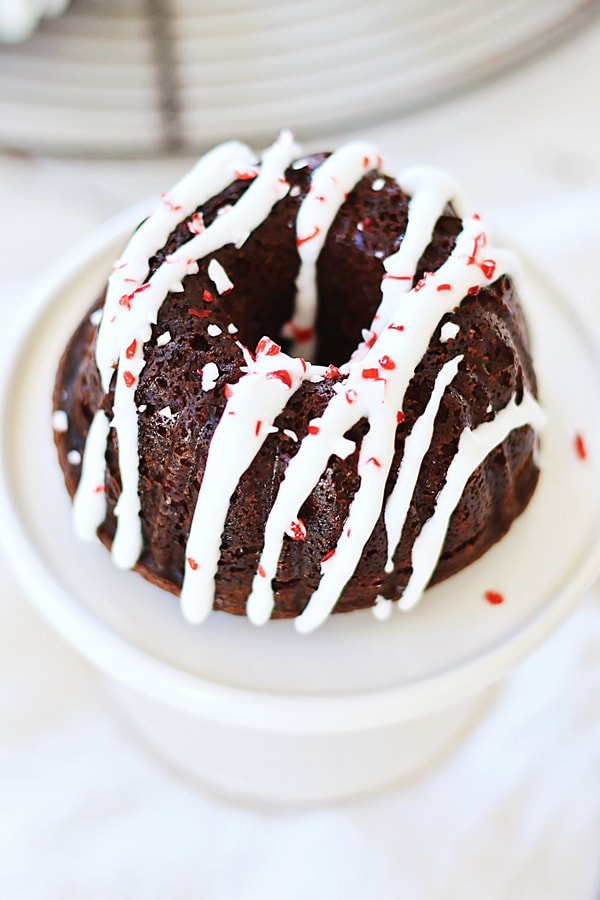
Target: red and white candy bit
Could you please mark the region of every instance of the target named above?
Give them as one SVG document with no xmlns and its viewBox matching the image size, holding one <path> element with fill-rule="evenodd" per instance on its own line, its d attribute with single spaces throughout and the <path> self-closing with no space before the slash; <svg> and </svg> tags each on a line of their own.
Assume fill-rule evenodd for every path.
<svg viewBox="0 0 600 900">
<path fill-rule="evenodd" d="M 127 370 L 123 372 L 123 380 L 127 387 L 128 388 L 132 388 L 136 382 L 136 377 L 129 371 Z"/>
<path fill-rule="evenodd" d="M 205 229 L 205 225 L 202 213 L 200 212 L 195 212 L 187 223 L 187 227 L 191 234 L 196 235 L 201 234 Z"/>
<path fill-rule="evenodd" d="M 281 351 L 281 347 L 269 338 L 267 337 L 262 337 L 259 341 L 256 347 L 255 354 L 258 358 L 259 355 L 272 356 L 278 355 Z"/>
<path fill-rule="evenodd" d="M 295 541 L 305 541 L 307 537 L 307 530 L 304 522 L 301 518 L 292 519 L 285 533 Z"/>
<path fill-rule="evenodd" d="M 307 433 L 314 436 L 319 434 L 320 428 L 320 418 L 315 418 L 310 421 L 307 426 Z"/>
<path fill-rule="evenodd" d="M 198 569 L 198 562 L 193 558 L 189 556 L 185 558 L 188 565 L 193 571 L 197 571 Z"/>
<path fill-rule="evenodd" d="M 292 388 L 292 377 L 290 372 L 285 369 L 280 370 L 273 370 L 266 373 L 265 377 L 269 380 L 277 379 L 290 389 Z"/>
<path fill-rule="evenodd" d="M 178 212 L 182 210 L 182 205 L 175 202 L 169 193 L 164 192 L 160 194 L 160 198 L 163 205 L 169 212 Z"/>
<path fill-rule="evenodd" d="M 335 378 L 340 377 L 341 373 L 338 367 L 332 364 L 327 367 L 325 374 L 325 378 L 330 380 Z"/>
<path fill-rule="evenodd" d="M 131 293 L 122 295 L 118 300 L 118 304 L 130 311 L 132 303 L 137 296 L 150 288 L 150 282 L 148 282 L 138 287 L 133 291 Z"/>
<path fill-rule="evenodd" d="M 246 168 L 245 170 L 236 170 L 233 176 L 235 180 L 240 180 L 244 181 L 251 180 L 255 179 L 259 174 L 259 170 L 256 166 Z"/>
<path fill-rule="evenodd" d="M 296 239 L 296 246 L 299 247 L 305 244 L 310 241 L 314 240 L 321 233 L 321 229 L 319 226 L 315 225 L 309 233 L 302 236 L 298 235 Z"/>
<path fill-rule="evenodd" d="M 189 308 L 187 312 L 190 316 L 201 319 L 206 318 L 210 315 L 210 310 L 199 310 L 195 308 Z"/>
</svg>

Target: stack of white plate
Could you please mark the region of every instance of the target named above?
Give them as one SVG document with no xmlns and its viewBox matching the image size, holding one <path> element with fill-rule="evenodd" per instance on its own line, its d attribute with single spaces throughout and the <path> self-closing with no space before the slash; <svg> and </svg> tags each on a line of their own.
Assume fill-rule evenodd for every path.
<svg viewBox="0 0 600 900">
<path fill-rule="evenodd" d="M 454 0 L 371 0 L 254 0 L 75 0 L 61 19 L 45 21 L 28 42 L 0 48 L 0 146 L 28 151 L 83 156 L 132 156 L 195 151 L 231 136 L 260 141 L 269 139 L 284 125 L 296 130 L 305 139 L 412 111 L 516 65 L 569 33 L 598 9 L 596 0 Z"/>
</svg>

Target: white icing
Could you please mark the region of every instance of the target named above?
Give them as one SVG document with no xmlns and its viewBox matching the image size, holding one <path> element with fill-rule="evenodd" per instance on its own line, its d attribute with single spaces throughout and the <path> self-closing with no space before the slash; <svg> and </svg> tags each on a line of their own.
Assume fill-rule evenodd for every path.
<svg viewBox="0 0 600 900">
<path fill-rule="evenodd" d="M 424 412 L 415 423 L 405 442 L 403 456 L 398 471 L 394 487 L 386 503 L 384 517 L 387 535 L 388 555 L 385 571 L 389 573 L 394 569 L 393 558 L 401 537 L 401 532 L 406 519 L 422 463 L 432 439 L 435 419 L 445 390 L 457 373 L 462 356 L 457 356 L 445 364 L 437 375 L 432 393 Z"/>
<path fill-rule="evenodd" d="M 74 499 L 73 512 L 75 534 L 82 540 L 89 541 L 95 539 L 97 529 L 102 523 L 106 516 L 105 477 L 105 455 L 109 431 L 109 421 L 103 411 L 99 410 L 93 417 L 86 440 L 80 479 Z"/>
<path fill-rule="evenodd" d="M 310 188 L 300 205 L 296 221 L 297 247 L 300 260 L 300 266 L 296 280 L 296 299 L 294 315 L 283 335 L 294 340 L 292 353 L 310 358 L 315 354 L 314 329 L 317 301 L 316 264 L 330 228 L 337 213 L 347 195 L 367 172 L 378 167 L 381 162 L 376 150 L 368 143 L 356 141 L 345 145 L 333 153 L 313 173 Z"/>
<path fill-rule="evenodd" d="M 458 209 L 456 185 L 446 176 L 430 169 L 410 169 L 399 178 L 400 187 L 411 196 L 405 235 L 397 252 L 385 259 L 379 308 L 350 361 L 338 368 L 345 380 L 336 382 L 333 396 L 320 417 L 308 423 L 308 432 L 287 468 L 266 523 L 263 548 L 247 606 L 248 617 L 258 625 L 270 617 L 274 603 L 272 588 L 285 535 L 301 539 L 304 527 L 298 512 L 320 479 L 332 453 L 343 459 L 356 452 L 356 445 L 343 435 L 364 417 L 370 426 L 356 455 L 360 482 L 340 538 L 321 562 L 321 581 L 295 625 L 300 632 L 312 631 L 330 613 L 358 563 L 380 515 L 395 448 L 395 437 L 406 389 L 441 318 L 455 310 L 469 290 L 477 290 L 514 269 L 512 254 L 487 247 L 487 235 L 478 217 L 466 217 L 450 258 L 434 273 L 427 273 L 413 289 L 414 274 L 439 218 L 449 201 Z M 286 131 L 265 154 L 258 170 L 249 149 L 233 142 L 211 152 L 163 200 L 161 208 L 136 233 L 112 274 L 98 337 L 97 360 L 105 390 L 117 369 L 112 427 L 117 431 L 122 492 L 115 510 L 118 519 L 112 554 L 117 565 L 131 568 L 141 552 L 136 386 L 145 363 L 144 348 L 168 291 L 183 289 L 183 278 L 198 272 L 198 263 L 228 244 L 240 247 L 290 188 L 283 175 L 295 152 L 292 135 Z M 368 171 L 379 167 L 379 157 L 370 145 L 355 141 L 335 152 L 313 171 L 310 190 L 299 206 L 296 222 L 299 265 L 295 311 L 287 333 L 297 339 L 290 357 L 267 338 L 258 344 L 256 360 L 242 342 L 236 341 L 246 361 L 240 381 L 226 388 L 227 404 L 211 441 L 187 545 L 182 598 L 182 610 L 190 621 L 200 622 L 213 607 L 221 538 L 231 499 L 240 479 L 270 434 L 278 430 L 272 423 L 304 380 L 319 382 L 333 374 L 325 367 L 308 365 L 295 354 L 311 352 L 317 300 L 316 267 L 326 236 L 347 194 Z M 436 567 L 450 518 L 470 475 L 490 451 L 521 423 L 540 427 L 541 413 L 533 398 L 526 394 L 520 406 L 513 400 L 491 420 L 473 431 L 466 429 L 431 519 L 425 524 L 413 550 L 413 574 L 399 606 L 414 606 Z M 387 571 L 391 571 L 422 461 L 431 443 L 436 414 L 463 357 L 457 356 L 444 365 L 436 377 L 429 402 L 405 440 L 403 457 L 384 511 L 388 545 Z M 106 515 L 104 492 L 105 454 L 109 425 L 105 414 L 97 413 L 90 429 L 74 508 L 79 534 L 91 537 Z M 191 237 L 162 263 L 148 280 L 148 259 L 157 253 L 177 224 L 236 178 L 244 177 L 252 182 L 234 206 L 224 205 L 208 228 L 198 212 L 187 225 Z M 218 292 L 226 293 L 234 284 L 214 257 L 206 269 Z M 202 369 L 202 389 L 213 390 L 221 373 L 211 361 Z M 389 616 L 392 604 L 380 596 L 373 611 L 379 619 Z M 441 342 L 456 337 L 458 326 L 449 321 L 440 330 Z M 157 413 L 168 422 L 176 417 L 168 406 Z M 215 337 L 223 332 L 219 326 L 208 323 L 207 333 Z M 172 338 L 167 331 L 156 339 L 160 347 Z M 282 433 L 296 443 L 298 435 L 285 428 Z M 379 177 L 371 185 L 376 192 L 385 185 Z M 238 331 L 232 323 L 226 329 L 231 336 Z M 299 160 L 292 167 L 303 168 L 307 161 Z"/>
<path fill-rule="evenodd" d="M 207 273 L 209 277 L 213 282 L 218 293 L 222 294 L 226 293 L 232 289 L 234 285 L 222 266 L 216 259 L 212 259 L 209 264 L 207 269 Z"/>
<path fill-rule="evenodd" d="M 292 158 L 295 149 L 291 132 L 282 132 L 279 139 L 265 152 L 259 174 L 235 205 L 175 251 L 137 291 L 137 296 L 127 295 L 127 303 L 120 305 L 110 284 L 107 295 L 106 312 L 101 327 L 115 315 L 117 337 L 118 363 L 112 426 L 117 430 L 122 491 L 115 510 L 118 521 L 112 548 L 113 560 L 118 567 L 130 568 L 137 562 L 142 548 L 140 504 L 138 492 L 139 470 L 137 427 L 137 415 L 134 398 L 139 375 L 145 364 L 143 348 L 151 333 L 151 325 L 156 324 L 159 310 L 174 281 L 197 269 L 197 261 L 227 244 L 241 245 L 253 230 L 265 220 L 275 203 L 284 196 L 289 187 L 283 175 Z M 172 207 L 178 220 L 198 205 L 197 194 L 207 198 L 215 193 L 210 180 L 211 174 L 217 178 L 217 191 L 227 172 L 226 185 L 232 180 L 231 168 L 239 169 L 240 145 L 229 146 L 224 165 L 223 154 L 213 151 L 201 160 L 197 167 L 202 176 L 187 184 L 185 178 L 169 196 L 169 209 L 161 214 L 162 235 L 167 228 L 167 237 L 173 226 L 170 217 Z M 147 273 L 147 255 L 143 264 L 136 244 L 131 251 L 131 243 L 123 258 L 126 270 Z M 97 356 L 101 372 L 108 356 L 114 357 L 113 349 L 108 355 L 101 330 L 98 337 Z M 145 240 L 142 244 L 144 256 L 148 252 L 149 241 Z M 103 381 L 105 386 L 110 380 L 104 372 Z M 168 228 L 162 220 L 167 216 Z M 109 366 L 112 373 L 113 357 Z"/>
<path fill-rule="evenodd" d="M 231 497 L 241 477 L 256 456 L 269 433 L 273 430 L 273 422 L 285 407 L 289 399 L 301 384 L 307 368 L 301 359 L 292 358 L 281 352 L 270 353 L 268 349 L 276 346 L 269 341 L 251 364 L 247 373 L 235 384 L 230 387 L 230 397 L 212 438 L 186 549 L 185 573 L 181 597 L 182 612 L 189 621 L 201 622 L 212 609 L 214 599 L 215 579 L 220 553 L 221 538 Z"/>
<path fill-rule="evenodd" d="M 544 417 L 538 404 L 530 393 L 525 392 L 521 403 L 517 404 L 515 396 L 496 416 L 492 421 L 486 422 L 473 429 L 465 428 L 459 440 L 458 450 L 448 470 L 445 485 L 437 497 L 434 514 L 423 526 L 412 548 L 412 575 L 398 603 L 402 610 L 409 610 L 418 602 L 432 575 L 441 552 L 451 516 L 459 502 L 468 480 L 491 451 L 505 440 L 512 430 L 528 425 L 538 429 L 544 425 Z"/>
</svg>

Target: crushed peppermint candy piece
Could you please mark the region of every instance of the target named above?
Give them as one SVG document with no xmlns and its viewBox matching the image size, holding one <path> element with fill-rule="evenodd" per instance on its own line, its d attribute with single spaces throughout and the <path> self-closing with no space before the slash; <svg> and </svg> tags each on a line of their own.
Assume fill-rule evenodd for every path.
<svg viewBox="0 0 600 900">
<path fill-rule="evenodd" d="M 103 309 L 98 309 L 90 314 L 89 320 L 90 324 L 94 326 L 98 326 L 102 319 L 103 313 Z"/>
<path fill-rule="evenodd" d="M 156 345 L 162 347 L 169 343 L 172 339 L 171 333 L 167 330 L 157 337 L 156 341 Z"/>
<path fill-rule="evenodd" d="M 207 328 L 207 332 L 210 336 L 215 337 L 222 334 L 222 329 L 215 324 L 209 324 Z"/>
<path fill-rule="evenodd" d="M 372 190 L 376 191 L 380 191 L 385 185 L 385 180 L 382 178 L 378 178 L 373 181 L 373 182 L 371 186 Z"/>
<path fill-rule="evenodd" d="M 288 437 L 292 440 L 296 442 L 298 441 L 298 437 L 296 433 L 296 432 L 291 429 L 282 429 L 282 433 Z"/>
<path fill-rule="evenodd" d="M 448 321 L 441 326 L 439 340 L 442 342 L 447 342 L 447 341 L 455 338 L 458 333 L 460 329 L 458 324 Z"/>
<path fill-rule="evenodd" d="M 57 410 L 53 413 L 52 422 L 53 428 L 55 432 L 62 433 L 67 432 L 69 426 L 69 422 L 67 413 L 63 410 Z"/>
<path fill-rule="evenodd" d="M 231 291 L 234 286 L 221 264 L 216 259 L 212 259 L 209 264 L 207 269 L 207 273 L 209 277 L 213 282 L 219 294 L 225 294 Z"/>
<path fill-rule="evenodd" d="M 239 329 L 232 323 L 230 323 L 227 329 L 229 334 L 234 334 L 238 333 Z"/>
<path fill-rule="evenodd" d="M 299 185 L 295 185 L 290 189 L 289 193 L 290 197 L 296 197 L 300 195 L 301 191 L 301 190 Z"/>
<path fill-rule="evenodd" d="M 202 213 L 200 212 L 195 212 L 192 216 L 190 221 L 187 223 L 187 227 L 191 234 L 196 235 L 201 233 L 205 230 L 205 226 Z"/>
<path fill-rule="evenodd" d="M 158 416 L 159 415 L 166 420 L 171 421 L 176 418 L 176 414 L 172 412 L 171 408 L 167 404 L 167 406 L 158 411 Z"/>
<path fill-rule="evenodd" d="M 81 453 L 75 449 L 71 449 L 67 454 L 67 459 L 70 464 L 74 466 L 81 464 Z"/>
<path fill-rule="evenodd" d="M 214 389 L 217 380 L 219 376 L 219 371 L 217 365 L 213 362 L 209 362 L 204 367 L 202 371 L 202 390 L 207 391 Z"/>
<path fill-rule="evenodd" d="M 142 413 L 146 411 L 147 407 L 147 404 L 142 404 L 137 408 L 138 413 Z"/>
</svg>

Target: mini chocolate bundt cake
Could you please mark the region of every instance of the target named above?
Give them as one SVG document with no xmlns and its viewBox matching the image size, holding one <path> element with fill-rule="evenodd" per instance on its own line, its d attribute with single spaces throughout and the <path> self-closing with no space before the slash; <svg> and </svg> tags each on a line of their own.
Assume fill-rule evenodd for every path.
<svg viewBox="0 0 600 900">
<path fill-rule="evenodd" d="M 258 163 L 247 147 L 232 141 L 206 154 L 135 233 L 112 272 L 105 297 L 87 314 L 68 344 L 58 370 L 53 404 L 63 423 L 55 438 L 80 537 L 100 536 L 119 567 L 135 568 L 147 579 L 180 596 L 184 616 L 198 623 L 213 607 L 263 623 L 270 617 L 294 617 L 301 632 L 317 627 L 329 614 L 368 607 L 388 611 L 390 599 L 406 610 L 415 604 L 427 586 L 460 571 L 498 541 L 529 502 L 538 479 L 536 436 L 542 421 L 525 324 L 513 284 L 514 258 L 489 244 L 487 231 L 477 215 L 463 216 L 454 183 L 435 170 L 413 168 L 396 179 L 380 173 L 381 160 L 370 145 L 355 141 L 332 153 L 299 158 L 291 134 L 284 132 Z"/>
</svg>

